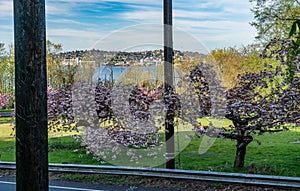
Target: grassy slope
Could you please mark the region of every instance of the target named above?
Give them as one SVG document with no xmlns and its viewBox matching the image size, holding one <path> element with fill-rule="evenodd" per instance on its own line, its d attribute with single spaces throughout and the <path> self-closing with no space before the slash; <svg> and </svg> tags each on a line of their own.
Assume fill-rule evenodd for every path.
<svg viewBox="0 0 300 191">
<path fill-rule="evenodd" d="M 93 160 L 91 155 L 86 155 L 84 149 L 80 147 L 80 143 L 76 142 L 72 136 L 69 136 L 73 133 L 63 133 L 65 134 L 57 133 L 49 133 L 49 163 L 72 163 L 83 164 L 87 163 L 92 164 L 97 164 L 97 161 Z M 0 157 L 0 161 L 16 161 L 15 154 L 15 137 L 11 135 L 13 132 L 12 127 L 13 129 L 13 124 L 5 123 L 1 123 L 2 122 L 8 120 L 2 118 L 0 121 Z M 78 150 L 78 152 L 74 152 L 74 150 Z"/>
<path fill-rule="evenodd" d="M 10 123 L 10 124 L 14 122 L 14 119 L 11 117 L 0 117 L 0 124 L 5 124 Z"/>
<path fill-rule="evenodd" d="M 176 158 L 177 168 L 196 170 L 207 170 L 216 171 L 239 172 L 267 174 L 277 175 L 300 176 L 300 143 L 300 128 L 289 131 L 271 134 L 266 134 L 262 136 L 255 136 L 255 141 L 249 145 L 247 151 L 245 168 L 237 170 L 231 168 L 234 160 L 235 150 L 235 142 L 230 140 L 217 139 L 206 153 L 199 155 L 198 150 L 202 140 L 194 137 L 185 149 L 180 154 L 181 162 L 180 167 Z M 59 134 L 50 134 L 52 138 L 49 138 L 49 163 L 64 163 L 87 164 L 101 164 L 101 163 L 93 159 L 92 155 L 85 154 L 85 150 L 80 147 L 80 143 L 74 141 L 72 137 L 68 135 L 59 137 Z M 9 124 L 0 124 L 0 161 L 15 161 L 15 144 L 14 137 L 10 136 L 12 126 Z M 257 144 L 256 140 L 261 142 L 261 146 Z M 158 166 L 163 168 L 163 165 Z"/>
<path fill-rule="evenodd" d="M 296 142 L 300 141 L 300 133 L 291 131 L 287 132 L 283 132 L 272 134 L 266 134 L 262 136 L 256 136 L 254 141 L 247 147 L 247 151 L 245 163 L 246 168 L 240 169 L 232 169 L 235 153 L 235 147 L 236 141 L 217 139 L 210 149 L 205 153 L 200 156 L 197 152 L 199 145 L 199 139 L 193 139 L 187 148 L 181 153 L 182 163 L 182 169 L 195 169 L 215 171 L 222 171 L 239 172 L 263 174 L 285 175 L 292 176 L 300 176 L 300 144 Z M 257 141 L 261 142 L 261 145 L 257 144 Z"/>
</svg>

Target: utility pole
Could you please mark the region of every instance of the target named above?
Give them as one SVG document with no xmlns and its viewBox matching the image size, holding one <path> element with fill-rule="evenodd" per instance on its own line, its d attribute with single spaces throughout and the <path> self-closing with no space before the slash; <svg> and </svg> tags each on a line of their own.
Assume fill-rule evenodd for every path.
<svg viewBox="0 0 300 191">
<path fill-rule="evenodd" d="M 166 168 L 171 169 L 175 169 L 174 142 L 174 104 L 170 104 L 170 100 L 165 97 L 170 97 L 173 92 L 174 81 L 173 83 L 173 29 L 172 18 L 173 20 L 172 11 L 172 0 L 164 0 L 164 76 L 165 100 L 165 104 L 167 109 L 165 123 L 165 127 L 166 149 L 166 155 L 165 153 L 166 161 Z"/>
<path fill-rule="evenodd" d="M 45 14 L 45 0 L 14 0 L 14 29 L 15 51 L 15 78 L 16 112 L 16 191 L 48 191 L 48 143 L 47 120 L 47 89 L 46 66 L 46 49 Z"/>
</svg>

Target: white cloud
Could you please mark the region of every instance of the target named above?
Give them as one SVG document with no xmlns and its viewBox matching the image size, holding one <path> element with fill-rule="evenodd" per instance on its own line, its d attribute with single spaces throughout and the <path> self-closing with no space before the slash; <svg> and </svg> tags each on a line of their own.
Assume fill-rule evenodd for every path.
<svg viewBox="0 0 300 191">
<path fill-rule="evenodd" d="M 149 11 L 143 10 L 145 11 L 135 11 L 122 13 L 118 14 L 118 18 L 119 17 L 126 20 L 133 20 L 138 21 L 142 23 L 161 23 L 162 21 L 163 16 L 161 11 L 154 11 L 156 10 Z"/>
<path fill-rule="evenodd" d="M 0 37 L 0 42 L 5 44 L 8 49 L 7 45 L 11 44 L 12 42 L 13 44 L 13 33 L 11 31 L 5 30 L 0 30 L 0 35 L 1 39 Z"/>
<path fill-rule="evenodd" d="M 141 25 L 137 25 L 123 28 L 119 30 L 114 31 L 102 38 L 98 40 L 94 46 L 96 48 L 110 50 L 123 50 L 134 49 L 134 46 L 135 47 L 152 44 L 152 45 L 161 46 L 162 42 L 162 27 L 158 25 L 150 24 L 139 24 Z"/>
<path fill-rule="evenodd" d="M 198 11 L 182 10 L 177 10 L 175 9 L 173 14 L 175 18 L 179 18 L 194 19 L 200 18 L 198 19 L 206 19 L 210 20 L 214 18 L 218 18 L 224 14 L 221 12 L 212 12 Z"/>
<path fill-rule="evenodd" d="M 153 1 L 145 0 L 60 0 L 60 2 L 65 3 L 94 3 L 109 2 L 122 3 L 137 4 L 141 4 L 154 5 L 161 4 L 163 3 L 159 0 L 151 0 Z M 57 0 L 47 0 L 50 2 L 54 2 Z"/>
<path fill-rule="evenodd" d="M 56 16 L 66 15 L 70 16 L 74 15 L 71 10 L 71 6 L 66 4 L 58 3 L 49 3 L 47 4 L 46 5 L 46 14 L 49 15 L 58 15 Z"/>
<path fill-rule="evenodd" d="M 84 29 L 80 29 L 60 28 L 52 28 L 47 30 L 47 38 L 52 41 L 56 43 L 61 43 L 63 46 L 63 50 L 65 51 L 79 49 L 91 49 L 94 42 L 95 42 L 100 39 L 104 36 L 102 33 L 88 29 L 82 28 Z"/>
<path fill-rule="evenodd" d="M 76 21 L 78 20 L 66 19 L 48 19 L 47 22 L 49 23 L 62 24 L 66 24 L 77 25 L 84 26 L 95 27 L 98 25 L 84 22 Z"/>
<path fill-rule="evenodd" d="M 158 8 L 140 7 L 139 8 L 139 9 L 134 11 L 126 12 L 117 14 L 117 16 L 123 19 L 139 21 L 141 23 L 162 23 L 163 17 L 163 10 Z M 218 18 L 223 15 L 225 15 L 223 13 L 211 12 L 198 11 L 184 10 L 175 9 L 173 15 L 175 19 L 175 20 L 186 19 L 184 20 L 192 19 L 194 20 L 198 18 L 201 19 L 207 19 L 211 20 L 213 18 Z"/>
<path fill-rule="evenodd" d="M 162 25 L 163 19 L 162 0 L 59 0 L 46 0 L 47 26 L 47 31 L 48 37 L 59 43 L 63 43 L 66 49 L 85 47 L 90 47 L 98 40 L 105 36 L 96 31 L 111 31 L 118 27 L 131 25 L 129 23 L 150 23 Z M 174 14 L 174 27 L 178 27 L 183 29 L 197 38 L 202 40 L 210 48 L 218 47 L 227 45 L 230 46 L 250 43 L 254 39 L 255 33 L 254 29 L 248 24 L 251 20 L 252 15 L 250 11 L 251 3 L 247 0 L 238 1 L 234 0 L 205 0 L 201 1 L 183 0 L 173 0 Z M 13 0 L 0 0 L 0 19 L 5 18 L 4 23 L 0 22 L 1 34 L 1 39 L 9 39 L 13 36 L 12 31 L 12 26 L 8 26 L 12 21 Z M 134 38 L 148 38 L 152 31 L 140 30 L 137 36 L 127 34 L 124 39 L 129 42 L 136 42 Z M 118 3 L 123 3 L 122 7 L 126 7 L 125 11 L 108 11 L 108 6 L 118 6 Z M 85 9 L 96 7 L 94 11 L 99 11 L 99 14 L 89 15 L 85 15 Z M 161 43 L 161 33 L 153 32 L 151 34 L 160 34 L 157 38 Z M 118 41 L 113 41 L 112 46 L 118 46 Z M 106 9 L 105 14 L 102 14 L 102 7 Z M 123 40 L 119 38 L 119 44 Z M 106 34 L 106 37 L 110 36 Z"/>
<path fill-rule="evenodd" d="M 225 0 L 214 0 L 198 2 L 195 2 L 183 0 L 174 0 L 174 10 L 173 14 L 174 18 L 174 27 L 178 27 L 183 29 L 197 38 L 202 40 L 208 47 L 213 48 L 213 46 L 221 47 L 226 45 L 231 46 L 251 43 L 254 39 L 255 31 L 249 24 L 251 20 L 251 14 L 250 10 L 251 4 L 247 1 Z M 162 23 L 162 9 L 160 8 L 153 9 L 150 7 L 144 6 L 146 7 L 141 6 L 132 11 L 121 13 L 117 16 L 124 19 L 138 21 L 141 23 Z"/>
<path fill-rule="evenodd" d="M 0 25 L 0 28 L 5 30 L 9 32 L 12 32 L 13 30 L 13 25 L 7 25 L 3 24 L 5 25 Z"/>
<path fill-rule="evenodd" d="M 251 44 L 254 40 L 255 34 L 255 29 L 251 28 L 247 22 L 227 21 L 192 21 L 182 20 L 177 22 L 177 26 L 184 29 L 187 32 L 192 34 L 203 43 L 203 44 L 211 49 L 218 48 L 222 48 L 226 46 L 237 46 Z"/>
<path fill-rule="evenodd" d="M 121 29 L 113 32 L 98 41 L 93 47 L 96 49 L 113 50 L 132 51 L 152 49 L 163 49 L 163 29 L 162 25 L 154 24 L 141 24 Z M 203 46 L 201 42 L 185 31 L 180 29 L 174 28 L 174 49 L 186 50 L 197 51 L 204 53 L 208 53 L 207 49 Z"/>
<path fill-rule="evenodd" d="M 93 31 L 86 30 L 84 29 L 78 30 L 80 29 L 76 29 L 60 28 L 55 28 L 47 30 L 47 31 L 48 36 L 57 37 L 70 37 L 87 38 L 99 38 L 103 35 L 101 33 Z"/>
<path fill-rule="evenodd" d="M 151 1 L 147 0 L 101 0 L 99 1 L 108 2 L 112 2 L 127 3 L 140 4 L 155 5 L 162 4 L 162 1 L 160 0 L 153 0 Z"/>
<path fill-rule="evenodd" d="M 236 1 L 236 0 L 206 0 L 199 2 L 194 2 L 191 7 L 194 7 L 207 9 L 217 7 L 228 7 L 237 8 L 235 7 L 244 8 L 242 9 L 247 8 L 247 11 L 249 7 L 250 8 L 251 3 L 247 0 Z M 182 0 L 178 0 L 179 2 L 180 3 L 182 4 L 186 1 Z M 187 6 L 190 4 L 186 4 Z"/>
<path fill-rule="evenodd" d="M 214 31 L 214 30 L 226 32 L 227 31 L 244 31 L 251 30 L 251 29 L 250 25 L 246 22 L 236 21 L 222 20 L 218 20 L 212 21 L 214 20 L 199 21 L 193 20 L 195 21 L 189 20 L 176 20 L 174 24 L 178 27 L 187 29 L 192 30 L 197 30 L 200 28 L 212 30 Z"/>
<path fill-rule="evenodd" d="M 13 14 L 13 1 L 11 0 L 1 0 L 0 3 L 0 17 L 4 17 L 7 18 L 7 17 L 11 18 Z"/>
</svg>

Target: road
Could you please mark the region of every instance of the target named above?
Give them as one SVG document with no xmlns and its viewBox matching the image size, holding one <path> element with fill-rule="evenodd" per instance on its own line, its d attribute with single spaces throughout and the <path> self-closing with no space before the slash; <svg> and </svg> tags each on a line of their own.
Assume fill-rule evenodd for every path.
<svg viewBox="0 0 300 191">
<path fill-rule="evenodd" d="M 135 186 L 120 186 L 101 184 L 96 184 L 84 183 L 76 182 L 60 181 L 54 180 L 56 181 L 50 181 L 49 191 L 179 191 L 177 190 L 159 188 L 137 187 Z M 0 177 L 0 191 L 16 191 L 16 187 L 15 178 L 13 177 Z"/>
<path fill-rule="evenodd" d="M 12 116 L 12 112 L 0 112 L 0 117 L 11 117 Z"/>
</svg>

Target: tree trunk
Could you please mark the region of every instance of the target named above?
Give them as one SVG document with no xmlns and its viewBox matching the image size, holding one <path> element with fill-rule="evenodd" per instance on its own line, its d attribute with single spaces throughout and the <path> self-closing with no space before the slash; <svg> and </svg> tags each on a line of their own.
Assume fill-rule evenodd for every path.
<svg viewBox="0 0 300 191">
<path fill-rule="evenodd" d="M 245 158 L 247 145 L 253 141 L 253 137 L 248 135 L 249 136 L 243 136 L 241 139 L 237 140 L 236 151 L 235 161 L 234 164 L 234 168 L 239 168 L 244 167 L 244 160 Z"/>
</svg>

